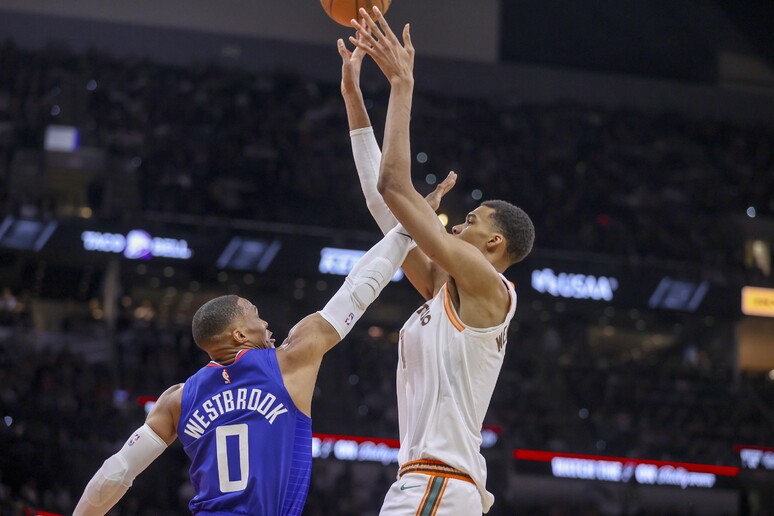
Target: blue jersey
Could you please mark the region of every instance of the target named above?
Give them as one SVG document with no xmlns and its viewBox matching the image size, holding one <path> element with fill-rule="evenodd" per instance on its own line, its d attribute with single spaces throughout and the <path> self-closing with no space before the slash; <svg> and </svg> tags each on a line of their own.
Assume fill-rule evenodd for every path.
<svg viewBox="0 0 774 516">
<path fill-rule="evenodd" d="M 186 381 L 182 396 L 178 435 L 191 462 L 190 477 L 196 493 L 189 506 L 193 514 L 212 515 L 293 516 L 301 513 L 307 495 L 311 472 L 311 419 L 297 409 L 284 385 L 274 349 L 240 351 L 232 365 L 222 366 L 212 361 Z"/>
</svg>

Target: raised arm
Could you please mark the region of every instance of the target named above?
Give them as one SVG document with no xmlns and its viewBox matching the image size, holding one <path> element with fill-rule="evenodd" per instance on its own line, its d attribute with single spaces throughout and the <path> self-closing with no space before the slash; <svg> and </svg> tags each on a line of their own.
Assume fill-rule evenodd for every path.
<svg viewBox="0 0 774 516">
<path fill-rule="evenodd" d="M 485 298 L 494 294 L 499 300 L 505 292 L 497 272 L 476 247 L 449 234 L 435 222 L 433 212 L 412 185 L 409 130 L 414 82 L 413 72 L 414 52 L 408 25 L 404 28 L 403 37 L 405 45 L 401 44 L 377 8 L 373 9 L 379 25 L 374 22 L 365 10 L 361 8 L 361 15 L 365 20 L 365 25 L 352 20 L 353 26 L 358 29 L 359 37 L 349 40 L 371 56 L 391 83 L 391 91 L 386 122 L 384 143 L 378 189 L 390 210 L 415 239 L 418 245 L 427 256 L 452 276 L 459 290 L 476 298 Z"/>
<path fill-rule="evenodd" d="M 369 211 L 384 235 L 399 223 L 385 203 L 377 188 L 381 158 L 381 151 L 373 130 L 360 87 L 360 73 L 366 53 L 357 46 L 351 53 L 340 38 L 337 43 L 339 53 L 342 59 L 342 69 L 341 92 L 345 104 L 350 132 L 352 152 L 361 187 Z M 411 250 L 401 267 L 411 283 L 425 299 L 429 299 L 445 281 L 445 271 L 439 270 L 420 250 Z M 453 179 L 447 178 L 433 193 L 439 200 L 454 184 Z M 427 199 L 432 204 L 434 200 Z"/>
<path fill-rule="evenodd" d="M 369 306 L 389 282 L 406 256 L 411 240 L 401 226 L 396 226 L 361 258 L 347 276 L 343 284 L 322 310 L 305 318 L 292 328 L 286 340 L 276 353 L 285 385 L 297 407 L 307 415 L 311 415 L 311 402 L 317 375 L 324 354 L 344 338 Z"/>
<path fill-rule="evenodd" d="M 160 397 L 148 416 L 144 425 L 136 430 L 120 450 L 106 460 L 87 485 L 74 511 L 74 516 L 103 516 L 119 501 L 131 486 L 135 478 L 151 464 L 176 438 L 176 425 L 180 412 L 180 402 L 182 394 L 182 384 L 168 388 Z"/>
<path fill-rule="evenodd" d="M 343 40 L 339 39 L 337 43 L 339 53 L 342 59 L 342 69 L 341 92 L 345 104 L 350 132 L 353 155 L 360 182 L 366 201 L 367 207 L 384 235 L 398 223 L 387 207 L 377 190 L 377 183 L 381 158 L 381 151 L 373 131 L 360 86 L 360 73 L 365 53 L 362 49 L 356 47 L 351 53 L 346 47 Z"/>
</svg>

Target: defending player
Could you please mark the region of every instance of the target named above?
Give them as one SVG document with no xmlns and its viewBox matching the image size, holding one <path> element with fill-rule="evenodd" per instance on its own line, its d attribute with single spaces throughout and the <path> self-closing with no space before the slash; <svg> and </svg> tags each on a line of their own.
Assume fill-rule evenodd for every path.
<svg viewBox="0 0 774 516">
<path fill-rule="evenodd" d="M 388 491 L 381 510 L 382 515 L 436 514 L 441 515 L 471 515 L 489 511 L 494 498 L 486 489 L 486 463 L 480 452 L 480 429 L 493 392 L 506 347 L 508 325 L 515 311 L 516 293 L 501 272 L 528 255 L 534 239 L 534 228 L 527 214 L 505 201 L 486 201 L 448 234 L 418 201 L 422 199 L 411 184 L 409 127 L 413 85 L 413 50 L 407 25 L 403 35 L 405 46 L 401 45 L 377 9 L 373 9 L 379 26 L 361 9 L 365 22 L 352 24 L 358 29 L 358 38 L 349 38 L 358 48 L 350 55 L 341 40 L 338 45 L 343 61 L 342 91 L 347 105 L 356 161 L 370 208 L 383 231 L 391 228 L 390 211 L 414 237 L 418 245 L 404 265 L 404 271 L 428 301 L 411 316 L 400 333 L 397 381 L 400 435 L 399 478 Z M 378 147 L 366 128 L 369 124 L 356 82 L 361 58 L 360 51 L 370 54 L 392 84 L 385 131 L 384 154 L 378 159 Z M 373 180 L 367 169 L 381 166 L 377 187 L 385 206 L 373 194 Z"/>
<path fill-rule="evenodd" d="M 344 284 L 320 312 L 309 315 L 294 326 L 283 344 L 276 349 L 266 321 L 262 320 L 256 307 L 246 299 L 235 296 L 223 296 L 205 303 L 193 317 L 192 332 L 196 343 L 212 360 L 185 382 L 171 387 L 160 396 L 143 426 L 136 430 L 120 451 L 106 460 L 88 484 L 74 511 L 75 516 L 102 516 L 121 499 L 138 475 L 178 437 L 191 460 L 190 477 L 196 493 L 189 506 L 193 514 L 288 516 L 301 514 L 308 490 L 311 468 L 311 401 L 318 371 L 324 354 L 340 341 L 387 284 L 405 257 L 412 241 L 399 226 L 391 231 L 360 260 L 346 278 Z M 436 210 L 442 196 L 454 185 L 448 181 L 438 187 L 427 199 Z"/>
</svg>

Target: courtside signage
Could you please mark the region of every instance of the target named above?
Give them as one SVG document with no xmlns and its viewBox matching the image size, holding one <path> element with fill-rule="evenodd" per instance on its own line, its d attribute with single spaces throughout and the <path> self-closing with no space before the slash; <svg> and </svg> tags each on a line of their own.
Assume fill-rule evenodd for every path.
<svg viewBox="0 0 774 516">
<path fill-rule="evenodd" d="M 395 439 L 378 438 L 314 433 L 312 441 L 312 458 L 333 458 L 345 461 L 378 462 L 386 465 L 398 463 L 398 454 L 400 446 L 399 440 Z M 482 428 L 483 448 L 491 448 L 497 441 L 499 436 L 502 432 L 502 427 L 486 425 Z"/>
<path fill-rule="evenodd" d="M 345 461 L 356 461 L 379 462 L 385 465 L 398 462 L 399 441 L 394 439 L 385 439 L 323 434 L 314 433 L 312 440 L 312 458 L 334 458 Z"/>
<path fill-rule="evenodd" d="M 774 317 L 774 289 L 769 289 L 749 286 L 742 289 L 742 311 L 745 315 L 749 315 L 767 317 Z"/>
<path fill-rule="evenodd" d="M 708 281 L 703 281 L 699 284 L 688 281 L 676 280 L 668 276 L 664 276 L 661 280 L 648 301 L 649 308 L 657 308 L 695 312 L 698 308 L 705 297 L 710 287 Z"/>
<path fill-rule="evenodd" d="M 341 275 L 346 276 L 365 253 L 365 251 L 335 248 L 326 248 L 321 249 L 321 257 L 318 268 L 319 273 Z M 404 277 L 403 270 L 398 269 L 391 280 L 398 281 Z"/>
<path fill-rule="evenodd" d="M 774 471 L 774 448 L 755 446 L 735 445 L 734 450 L 739 454 L 742 466 L 745 469 Z"/>
<path fill-rule="evenodd" d="M 170 238 L 154 237 L 144 230 L 135 229 L 124 235 L 117 233 L 107 233 L 92 231 L 84 231 L 81 235 L 84 250 L 91 251 L 122 254 L 128 259 L 149 259 L 155 257 L 182 259 L 186 260 L 191 258 L 193 254 L 186 240 Z"/>
<path fill-rule="evenodd" d="M 643 485 L 676 486 L 684 489 L 689 487 L 708 488 L 715 486 L 718 476 L 737 476 L 740 468 L 734 467 L 624 458 L 549 452 L 517 449 L 513 453 L 514 459 L 550 462 L 552 475 L 557 478 L 563 478 L 606 481 L 611 482 L 633 482 Z"/>
<path fill-rule="evenodd" d="M 588 299 L 600 301 L 612 301 L 619 284 L 618 280 L 614 277 L 598 276 L 563 272 L 555 273 L 553 269 L 547 268 L 532 271 L 531 285 L 536 291 L 556 297 L 575 299 Z"/>
</svg>

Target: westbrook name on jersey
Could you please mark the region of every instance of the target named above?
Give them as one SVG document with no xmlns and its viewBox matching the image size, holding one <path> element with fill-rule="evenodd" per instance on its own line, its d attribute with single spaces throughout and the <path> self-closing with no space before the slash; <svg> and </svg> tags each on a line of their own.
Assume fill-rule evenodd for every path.
<svg viewBox="0 0 774 516">
<path fill-rule="evenodd" d="M 240 351 L 233 363 L 224 367 L 212 361 L 188 379 L 185 384 L 182 399 L 178 435 L 191 461 L 190 476 L 196 495 L 189 504 L 192 514 L 222 515 L 296 516 L 301 513 L 308 492 L 311 470 L 311 419 L 297 409 L 284 385 L 274 349 L 257 349 Z"/>
</svg>

